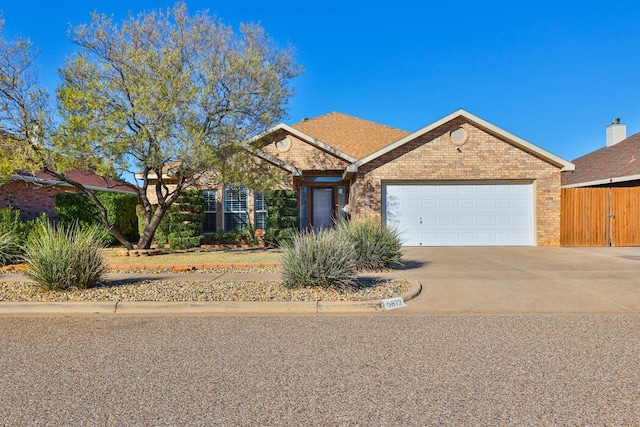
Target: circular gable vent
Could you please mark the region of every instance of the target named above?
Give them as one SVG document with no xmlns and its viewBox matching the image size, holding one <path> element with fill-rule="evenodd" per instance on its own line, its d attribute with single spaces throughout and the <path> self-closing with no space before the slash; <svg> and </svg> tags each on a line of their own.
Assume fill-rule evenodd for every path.
<svg viewBox="0 0 640 427">
<path fill-rule="evenodd" d="M 285 137 L 285 138 L 276 142 L 275 143 L 276 148 L 280 151 L 286 151 L 291 148 L 291 143 L 288 138 Z"/>
<path fill-rule="evenodd" d="M 456 145 L 462 145 L 467 142 L 469 137 L 468 133 L 464 128 L 460 127 L 453 129 L 449 132 L 449 138 L 452 143 Z"/>
</svg>

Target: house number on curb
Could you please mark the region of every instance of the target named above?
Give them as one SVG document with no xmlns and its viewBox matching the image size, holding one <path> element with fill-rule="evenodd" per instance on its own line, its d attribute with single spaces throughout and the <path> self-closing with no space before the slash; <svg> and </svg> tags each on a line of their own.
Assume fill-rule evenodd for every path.
<svg viewBox="0 0 640 427">
<path fill-rule="evenodd" d="M 393 298 L 382 300 L 382 306 L 384 310 L 390 310 L 407 306 L 404 301 L 402 297 L 395 297 L 397 298 Z"/>
</svg>

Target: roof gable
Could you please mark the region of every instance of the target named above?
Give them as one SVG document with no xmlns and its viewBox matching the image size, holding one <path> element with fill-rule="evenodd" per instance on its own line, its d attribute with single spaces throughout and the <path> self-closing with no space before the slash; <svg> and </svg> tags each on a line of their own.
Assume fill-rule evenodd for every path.
<svg viewBox="0 0 640 427">
<path fill-rule="evenodd" d="M 253 146 L 257 141 L 264 140 L 268 140 L 278 135 L 282 132 L 288 133 L 313 146 L 331 154 L 332 155 L 348 162 L 355 162 L 357 159 L 345 153 L 325 142 L 315 137 L 283 123 L 281 123 L 248 140 L 243 143 L 247 148 Z"/>
<path fill-rule="evenodd" d="M 337 112 L 333 112 L 315 118 L 304 120 L 291 126 L 293 128 L 325 143 L 350 156 L 355 159 L 360 159 L 368 155 L 409 134 L 409 132 Z"/>
<path fill-rule="evenodd" d="M 503 139 L 515 146 L 536 156 L 564 170 L 573 170 L 575 165 L 529 142 L 494 125 L 462 109 L 460 109 L 392 143 L 387 145 L 352 164 L 348 167 L 347 172 L 355 172 L 361 166 L 372 161 L 437 128 L 459 117 L 462 117 L 499 136 Z"/>
<path fill-rule="evenodd" d="M 573 160 L 576 167 L 574 172 L 562 173 L 562 186 L 579 186 L 600 185 L 609 183 L 629 181 L 638 179 L 640 174 L 640 133 L 637 133 L 612 146 L 604 147 Z"/>
</svg>

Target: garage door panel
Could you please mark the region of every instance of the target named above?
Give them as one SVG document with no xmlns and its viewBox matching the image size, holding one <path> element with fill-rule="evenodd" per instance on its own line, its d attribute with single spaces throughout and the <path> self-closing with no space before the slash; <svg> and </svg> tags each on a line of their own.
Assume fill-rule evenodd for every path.
<svg viewBox="0 0 640 427">
<path fill-rule="evenodd" d="M 475 226 L 475 218 L 471 216 L 459 216 L 458 219 L 458 225 L 463 226 Z"/>
<path fill-rule="evenodd" d="M 481 199 L 477 200 L 476 205 L 477 209 L 493 209 L 494 207 L 494 200 Z"/>
<path fill-rule="evenodd" d="M 489 226 L 493 225 L 493 217 L 483 216 L 480 216 L 476 217 L 476 224 L 479 226 Z"/>
<path fill-rule="evenodd" d="M 420 203 L 422 203 L 422 206 L 423 210 L 428 209 L 435 209 L 439 206 L 438 205 L 437 201 L 433 200 L 424 200 Z"/>
<path fill-rule="evenodd" d="M 458 201 L 458 208 L 463 209 L 473 209 L 475 205 L 475 201 L 473 200 L 467 199 L 463 199 Z"/>
<path fill-rule="evenodd" d="M 402 235 L 405 246 L 474 246 L 497 245 L 533 245 L 534 228 L 533 221 L 533 186 L 529 184 L 461 184 L 457 185 L 435 184 L 420 184 L 410 185 L 390 184 L 385 186 L 385 209 L 386 223 L 397 228 Z"/>
<path fill-rule="evenodd" d="M 496 200 L 496 201 L 495 205 L 496 209 L 510 209 L 512 206 L 511 200 Z"/>
<path fill-rule="evenodd" d="M 479 232 L 475 234 L 474 238 L 477 243 L 477 245 L 486 246 L 490 246 L 495 244 L 496 242 L 496 237 L 494 233 L 483 232 Z"/>
<path fill-rule="evenodd" d="M 530 217 L 522 215 L 524 216 L 514 216 L 513 219 L 515 225 L 518 225 L 527 226 L 531 225 Z"/>
<path fill-rule="evenodd" d="M 499 227 L 502 226 L 508 226 L 512 224 L 512 218 L 507 216 L 496 216 L 495 219 L 495 225 Z"/>
<path fill-rule="evenodd" d="M 443 209 L 455 209 L 456 207 L 456 201 L 451 199 L 444 199 L 440 201 L 440 208 Z"/>
</svg>

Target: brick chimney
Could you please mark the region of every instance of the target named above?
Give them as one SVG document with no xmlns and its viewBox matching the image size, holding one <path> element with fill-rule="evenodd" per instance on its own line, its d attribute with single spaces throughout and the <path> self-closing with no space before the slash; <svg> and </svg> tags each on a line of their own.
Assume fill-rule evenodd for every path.
<svg viewBox="0 0 640 427">
<path fill-rule="evenodd" d="M 606 146 L 608 147 L 612 146 L 625 139 L 626 139 L 626 125 L 620 123 L 620 118 L 613 118 L 611 124 L 606 127 Z"/>
</svg>

